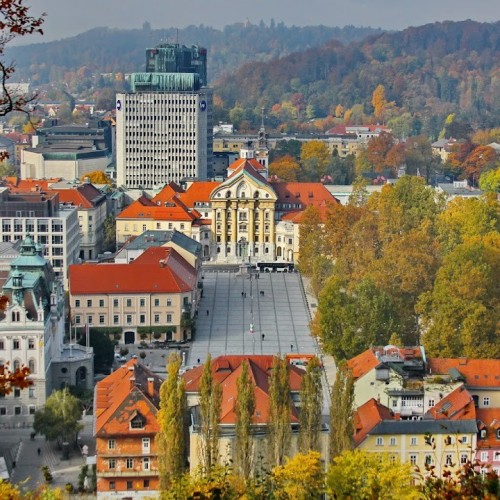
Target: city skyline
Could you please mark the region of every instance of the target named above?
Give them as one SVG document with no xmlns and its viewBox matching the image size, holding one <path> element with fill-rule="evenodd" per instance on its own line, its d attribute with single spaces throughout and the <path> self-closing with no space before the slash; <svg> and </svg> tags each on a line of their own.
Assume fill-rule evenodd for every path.
<svg viewBox="0 0 500 500">
<path fill-rule="evenodd" d="M 290 3 L 284 0 L 275 0 L 269 3 L 219 0 L 213 3 L 209 9 L 199 0 L 189 0 L 181 4 L 172 1 L 150 0 L 141 3 L 125 0 L 119 3 L 115 0 L 76 2 L 60 2 L 56 0 L 31 0 L 29 4 L 33 15 L 47 14 L 44 26 L 44 36 L 34 36 L 23 39 L 22 43 L 39 43 L 74 36 L 93 28 L 106 26 L 119 29 L 142 28 L 143 23 L 149 22 L 153 29 L 176 27 L 181 28 L 191 25 L 203 25 L 221 29 L 224 25 L 247 21 L 257 25 L 262 19 L 268 26 L 272 18 L 276 22 L 300 26 L 313 25 L 342 26 L 346 25 L 378 27 L 389 30 L 398 30 L 433 22 L 447 20 L 456 21 L 470 19 L 485 22 L 494 22 L 492 15 L 498 8 L 498 0 L 478 0 L 472 3 L 467 0 L 443 0 L 439 3 L 423 0 L 417 4 L 392 0 L 381 0 L 377 3 L 366 0 L 357 0 L 347 3 L 336 0 L 313 0 L 307 4 L 308 8 L 290 8 Z"/>
</svg>

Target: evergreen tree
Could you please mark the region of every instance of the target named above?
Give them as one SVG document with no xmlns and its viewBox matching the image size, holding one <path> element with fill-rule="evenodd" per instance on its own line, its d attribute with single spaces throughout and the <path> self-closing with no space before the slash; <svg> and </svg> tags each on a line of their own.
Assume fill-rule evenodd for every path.
<svg viewBox="0 0 500 500">
<path fill-rule="evenodd" d="M 322 404 L 322 384 L 321 380 L 322 372 L 320 361 L 315 357 L 308 362 L 306 373 L 302 379 L 301 393 L 300 397 L 301 401 L 300 422 L 299 447 L 301 453 L 307 453 L 311 451 L 320 451 L 320 445 L 321 420 Z"/>
<path fill-rule="evenodd" d="M 167 368 L 167 378 L 162 384 L 160 390 L 160 409 L 158 413 L 158 422 L 160 430 L 156 437 L 158 449 L 160 488 L 162 495 L 169 489 L 173 481 L 178 480 L 184 472 L 186 449 L 185 443 L 186 439 L 185 427 L 186 421 L 186 399 L 183 379 L 178 375 L 183 360 L 178 353 L 173 353 L 169 356 Z"/>
<path fill-rule="evenodd" d="M 248 479 L 251 473 L 253 461 L 254 448 L 252 434 L 252 419 L 255 409 L 255 400 L 254 387 L 249 372 L 248 362 L 242 362 L 242 372 L 240 376 L 237 380 L 237 387 L 238 393 L 236 403 L 236 414 L 237 418 L 236 425 L 236 463 L 240 473 L 244 478 Z"/>
<path fill-rule="evenodd" d="M 280 466 L 284 464 L 284 460 L 290 448 L 291 434 L 291 426 L 290 422 L 291 412 L 291 404 L 288 369 L 286 359 L 276 356 L 274 360 L 269 383 L 270 406 L 269 413 L 269 461 L 272 466 Z"/>
<path fill-rule="evenodd" d="M 219 424 L 221 411 L 222 391 L 220 384 L 216 383 L 213 379 L 211 368 L 211 357 L 209 354 L 205 363 L 200 385 L 200 399 L 199 403 L 201 426 L 201 440 L 200 449 L 201 461 L 205 474 L 209 474 L 217 463 L 219 454 Z"/>
<path fill-rule="evenodd" d="M 339 455 L 346 450 L 351 450 L 353 446 L 353 442 L 354 426 L 353 422 L 354 404 L 354 380 L 350 371 L 345 363 L 339 364 L 335 382 L 333 387 L 331 403 L 330 418 L 330 455 L 331 459 Z"/>
</svg>

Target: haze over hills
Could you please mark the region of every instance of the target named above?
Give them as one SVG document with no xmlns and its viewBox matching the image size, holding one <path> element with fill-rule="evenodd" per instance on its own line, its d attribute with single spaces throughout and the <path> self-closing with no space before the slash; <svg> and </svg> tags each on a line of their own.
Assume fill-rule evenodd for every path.
<svg viewBox="0 0 500 500">
<path fill-rule="evenodd" d="M 232 70 L 249 61 L 268 61 L 298 51 L 321 45 L 329 40 L 335 39 L 344 44 L 364 39 L 368 35 L 383 32 L 379 29 L 349 26 L 341 27 L 312 26 L 304 27 L 286 26 L 282 23 L 266 25 L 262 22 L 258 25 L 238 23 L 226 26 L 222 30 L 204 26 L 189 26 L 180 30 L 173 28 L 152 30 L 147 22 L 142 29 L 113 29 L 102 27 L 96 28 L 71 38 L 55 41 L 7 48 L 6 58 L 16 60 L 16 78 L 32 81 L 35 85 L 62 80 L 64 73 L 85 68 L 93 73 L 108 73 L 119 72 L 126 73 L 143 70 L 145 63 L 145 48 L 154 47 L 163 41 L 183 43 L 187 45 L 200 44 L 208 49 L 209 63 L 209 79 L 213 80 L 226 71 Z"/>
<path fill-rule="evenodd" d="M 270 124 L 283 123 L 283 106 L 305 120 L 312 117 L 322 117 L 335 114 L 334 109 L 339 103 L 346 109 L 358 105 L 357 112 L 371 114 L 372 93 L 379 84 L 384 85 L 388 102 L 393 100 L 398 115 L 408 112 L 416 115 L 420 123 L 414 132 L 424 131 L 437 136 L 446 116 L 451 113 L 457 113 L 466 121 L 477 127 L 492 127 L 500 124 L 500 23 L 480 23 L 472 21 L 435 23 L 391 33 L 381 33 L 369 36 L 362 41 L 346 45 L 336 42 L 330 42 L 268 62 L 252 62 L 219 79 L 213 86 L 223 108 L 228 111 L 237 106 L 246 111 L 245 119 L 254 124 L 258 122 L 261 106 L 268 110 Z"/>
</svg>

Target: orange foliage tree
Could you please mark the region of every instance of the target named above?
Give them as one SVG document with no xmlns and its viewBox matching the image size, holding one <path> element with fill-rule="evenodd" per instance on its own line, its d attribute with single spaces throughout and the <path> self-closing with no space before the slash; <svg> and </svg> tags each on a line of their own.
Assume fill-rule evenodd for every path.
<svg viewBox="0 0 500 500">
<path fill-rule="evenodd" d="M 300 169 L 300 165 L 291 155 L 287 154 L 288 155 L 283 156 L 270 163 L 269 168 L 269 174 L 272 176 L 277 176 L 281 181 L 286 182 L 297 182 L 297 175 Z"/>
<path fill-rule="evenodd" d="M 89 178 L 90 182 L 93 184 L 106 184 L 111 185 L 112 183 L 111 179 L 105 174 L 105 172 L 98 170 L 84 174 L 80 179 L 84 182 L 85 178 Z"/>
</svg>

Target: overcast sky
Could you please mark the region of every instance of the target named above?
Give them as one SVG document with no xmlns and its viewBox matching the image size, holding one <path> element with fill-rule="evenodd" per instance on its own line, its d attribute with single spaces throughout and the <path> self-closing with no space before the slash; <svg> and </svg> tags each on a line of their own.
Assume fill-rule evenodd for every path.
<svg viewBox="0 0 500 500">
<path fill-rule="evenodd" d="M 47 41 L 75 35 L 95 27 L 106 26 L 116 28 L 140 28 L 145 21 L 149 22 L 153 29 L 175 27 L 182 28 L 192 24 L 197 25 L 202 24 L 218 28 L 247 19 L 255 25 L 262 19 L 267 25 L 272 17 L 277 22 L 282 21 L 287 25 L 313 25 L 342 26 L 347 25 L 379 27 L 386 29 L 401 29 L 436 21 L 471 19 L 490 22 L 500 20 L 500 0 L 252 0 L 63 0 L 26 0 L 27 4 L 32 6 L 32 14 L 46 12 L 47 16 L 44 26 L 45 37 L 30 37 L 30 42 Z"/>
</svg>

